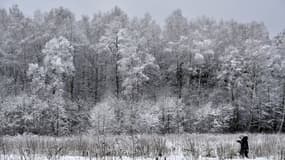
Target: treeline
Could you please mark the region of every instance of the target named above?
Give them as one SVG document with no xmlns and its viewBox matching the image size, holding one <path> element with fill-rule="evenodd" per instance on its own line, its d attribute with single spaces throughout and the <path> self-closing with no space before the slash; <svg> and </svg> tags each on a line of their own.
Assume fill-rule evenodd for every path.
<svg viewBox="0 0 285 160">
<path fill-rule="evenodd" d="M 8 134 L 12 135 L 27 133 L 43 135 L 67 135 L 88 132 L 103 134 L 147 133 L 220 132 L 284 132 L 285 124 L 285 31 L 271 39 L 267 30 L 263 23 L 254 22 L 246 23 L 239 23 L 233 20 L 229 21 L 217 21 L 211 18 L 203 17 L 190 20 L 183 16 L 181 10 L 176 10 L 168 16 L 163 27 L 157 24 L 148 13 L 143 18 L 129 18 L 127 14 L 117 7 L 106 13 L 96 13 L 93 17 L 83 16 L 78 21 L 72 12 L 64 8 L 56 8 L 46 12 L 36 11 L 33 17 L 26 17 L 16 5 L 8 9 L 0 9 L 0 134 Z"/>
</svg>

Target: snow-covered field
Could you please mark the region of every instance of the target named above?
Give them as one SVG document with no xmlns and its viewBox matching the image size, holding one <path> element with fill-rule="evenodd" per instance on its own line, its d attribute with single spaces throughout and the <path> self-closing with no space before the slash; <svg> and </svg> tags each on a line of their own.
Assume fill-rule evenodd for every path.
<svg viewBox="0 0 285 160">
<path fill-rule="evenodd" d="M 64 156 L 54 159 L 50 159 L 44 156 L 38 155 L 34 157 L 30 158 L 25 158 L 18 155 L 9 155 L 5 156 L 1 155 L 0 158 L 2 160 L 103 160 L 134 160 L 132 159 L 139 160 L 153 160 L 156 158 L 138 157 L 133 158 L 131 157 L 110 157 L 98 158 L 94 158 L 78 156 Z M 169 156 L 160 158 L 157 159 L 160 160 L 164 160 L 164 158 L 166 158 L 168 160 L 219 160 L 219 158 L 200 157 L 201 158 L 195 159 L 196 158 L 187 157 L 180 155 L 173 155 Z M 270 157 L 270 158 L 263 157 L 260 157 L 256 158 L 250 158 L 247 160 L 278 160 L 278 159 Z M 239 160 L 243 158 L 241 158 L 234 158 L 230 160 Z M 228 160 L 226 159 L 225 159 L 223 160 Z"/>
<path fill-rule="evenodd" d="M 168 135 L 164 136 L 158 135 L 143 135 L 129 136 L 125 135 L 115 136 L 99 136 L 93 135 L 66 137 L 55 138 L 57 137 L 27 136 L 16 136 L 12 137 L 8 136 L 0 138 L 0 160 L 88 160 L 107 159 L 114 160 L 119 159 L 126 160 L 132 159 L 143 160 L 152 160 L 161 155 L 163 160 L 165 156 L 167 160 L 212 160 L 239 159 L 239 145 L 236 141 L 241 134 L 184 134 L 180 135 Z M 283 160 L 285 156 L 285 135 L 248 134 L 250 151 L 249 156 L 252 159 L 263 160 L 267 159 L 278 160 Z"/>
</svg>

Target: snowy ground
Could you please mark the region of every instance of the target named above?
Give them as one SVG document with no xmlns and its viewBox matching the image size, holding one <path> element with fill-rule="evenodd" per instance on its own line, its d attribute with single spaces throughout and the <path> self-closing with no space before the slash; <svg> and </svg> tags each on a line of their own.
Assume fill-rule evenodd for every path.
<svg viewBox="0 0 285 160">
<path fill-rule="evenodd" d="M 28 157 L 23 157 L 15 155 L 7 155 L 5 156 L 1 155 L 0 158 L 0 160 L 133 160 L 133 158 L 130 157 L 114 157 L 96 158 L 85 157 L 77 156 L 65 156 L 53 159 L 53 158 L 50 159 L 44 156 L 36 155 L 38 156 L 30 158 Z M 181 155 L 172 155 L 167 157 L 166 156 L 166 160 L 218 160 L 218 158 L 201 157 L 198 159 L 193 158 L 189 157 L 185 157 Z M 251 158 L 246 160 L 272 160 L 275 158 L 264 158 L 260 157 L 258 158 Z M 134 159 L 137 160 L 153 160 L 156 158 L 149 158 L 139 157 L 135 157 Z M 232 160 L 240 160 L 242 159 L 236 158 L 230 159 Z M 158 159 L 160 160 L 164 160 L 164 156 L 163 158 Z M 226 158 L 225 160 L 227 160 Z"/>
<path fill-rule="evenodd" d="M 60 137 L 59 138 L 28 135 L 22 136 L 5 136 L 0 139 L 0 160 L 97 160 L 101 159 L 106 160 L 133 160 L 132 155 L 136 155 L 135 160 L 155 160 L 160 152 L 168 160 L 224 160 L 231 159 L 238 160 L 239 145 L 236 141 L 236 138 L 240 136 L 240 134 L 182 134 L 180 135 L 167 135 L 163 136 L 159 135 L 137 135 L 132 142 L 131 136 L 123 135 L 117 136 L 109 135 L 104 137 L 100 137 L 89 135 L 82 136 Z M 251 158 L 258 160 L 284 160 L 280 157 L 285 157 L 285 135 L 279 134 L 249 134 L 249 144 L 250 148 L 249 153 L 249 157 L 259 157 L 257 158 Z M 96 155 L 105 155 L 111 157 L 99 158 L 95 159 Z M 124 156 L 121 159 L 118 155 Z M 130 145 L 134 141 L 134 146 Z M 89 155 L 93 157 L 85 156 L 81 155 Z"/>
</svg>

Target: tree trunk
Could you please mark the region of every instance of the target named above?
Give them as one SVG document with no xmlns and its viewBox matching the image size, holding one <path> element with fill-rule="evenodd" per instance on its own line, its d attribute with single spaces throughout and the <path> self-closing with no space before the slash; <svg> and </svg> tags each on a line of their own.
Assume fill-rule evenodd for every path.
<svg viewBox="0 0 285 160">
<path fill-rule="evenodd" d="M 118 69 L 118 65 L 116 62 L 115 67 L 115 76 L 116 90 L 116 96 L 118 99 L 119 95 L 119 91 L 120 93 L 119 88 L 119 78 Z"/>
<path fill-rule="evenodd" d="M 116 96 L 118 99 L 120 92 L 120 86 L 119 82 L 120 84 L 119 75 L 119 69 L 118 71 L 119 67 L 118 69 L 119 65 L 118 67 L 119 56 L 118 49 L 119 51 L 118 37 L 116 37 L 116 41 L 115 43 L 116 49 L 115 53 L 116 51 L 115 56 L 115 63 L 114 61 L 115 65 L 115 75 L 116 91 Z"/>
<path fill-rule="evenodd" d="M 95 70 L 95 80 L 94 93 L 94 97 L 95 105 L 98 101 L 98 82 L 99 84 L 98 80 L 99 82 L 98 73 L 98 67 L 96 67 Z"/>
<path fill-rule="evenodd" d="M 179 99 L 182 98 L 182 94 L 183 82 L 182 67 L 183 63 L 179 63 L 178 59 L 177 62 L 176 76 L 178 88 L 178 97 Z"/>
<path fill-rule="evenodd" d="M 283 111 L 282 112 L 282 117 L 278 132 L 279 133 L 283 132 L 282 131 L 285 119 L 285 82 L 283 82 L 283 90 L 282 103 L 283 110 L 282 108 Z"/>
</svg>

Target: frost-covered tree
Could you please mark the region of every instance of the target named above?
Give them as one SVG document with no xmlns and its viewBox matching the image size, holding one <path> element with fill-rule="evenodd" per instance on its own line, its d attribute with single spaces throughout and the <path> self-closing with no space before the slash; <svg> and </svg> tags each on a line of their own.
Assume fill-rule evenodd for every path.
<svg viewBox="0 0 285 160">
<path fill-rule="evenodd" d="M 47 103 L 37 98 L 35 95 L 31 96 L 25 94 L 21 94 L 21 95 L 10 97 L 6 99 L 0 103 L 0 115 L 1 119 L 0 123 L 2 124 L 0 128 L 0 134 L 6 134 L 13 135 L 26 133 L 43 134 L 49 134 L 48 129 L 44 127 L 48 126 L 48 124 L 46 124 L 46 121 L 41 121 L 45 118 L 42 117 L 45 116 L 41 113 L 47 108 Z"/>
<path fill-rule="evenodd" d="M 191 59 L 191 53 L 190 48 L 191 44 L 189 39 L 188 36 L 188 26 L 187 19 L 182 15 L 182 11 L 180 10 L 175 10 L 166 20 L 166 26 L 164 32 L 164 37 L 166 42 L 165 47 L 165 51 L 168 59 L 166 63 L 168 63 L 167 66 L 167 70 L 169 73 L 169 78 L 173 80 L 172 85 L 175 85 L 174 90 L 180 99 L 182 96 L 182 91 L 184 83 L 184 79 L 183 74 L 184 76 L 185 72 L 183 69 L 185 65 L 187 65 L 189 61 L 187 60 Z"/>
<path fill-rule="evenodd" d="M 67 76 L 72 76 L 74 71 L 73 58 L 73 48 L 69 41 L 63 37 L 59 37 L 53 39 L 48 42 L 42 52 L 45 56 L 44 57 L 43 64 L 40 68 L 38 64 L 30 64 L 27 74 L 32 77 L 32 89 L 34 94 L 38 94 L 39 97 L 47 101 L 50 108 L 49 112 L 50 111 L 53 116 L 50 117 L 50 120 L 54 123 L 52 127 L 53 127 L 53 132 L 57 135 L 64 134 L 68 133 L 68 125 L 65 105 L 64 94 L 64 78 Z"/>
<path fill-rule="evenodd" d="M 117 7 L 116 6 L 110 16 L 112 15 L 112 19 L 106 26 L 105 32 L 100 39 L 98 44 L 97 46 L 102 52 L 107 51 L 107 53 L 111 54 L 111 58 L 110 63 L 114 65 L 113 67 L 112 65 L 111 71 L 112 77 L 109 79 L 113 79 L 115 86 L 115 94 L 118 98 L 120 96 L 121 88 L 121 77 L 119 71 L 119 66 L 118 61 L 120 60 L 121 56 L 119 51 L 120 47 L 119 35 L 121 30 L 126 28 L 126 27 L 128 23 L 128 18 L 122 10 L 121 10 Z"/>
<path fill-rule="evenodd" d="M 69 10 L 61 7 L 52 9 L 46 12 L 36 11 L 33 17 L 27 17 L 16 5 L 8 9 L 0 9 L 0 103 L 1 109 L 0 127 L 2 131 L 10 127 L 5 134 L 14 134 L 26 132 L 55 135 L 60 132 L 65 133 L 79 133 L 88 129 L 89 112 L 92 110 L 97 113 L 92 119 L 99 120 L 99 127 L 92 123 L 95 128 L 100 128 L 100 134 L 104 120 L 112 125 L 105 126 L 106 132 L 119 134 L 124 133 L 176 132 L 180 131 L 191 132 L 195 131 L 228 132 L 242 131 L 263 132 L 284 132 L 284 83 L 283 79 L 284 33 L 279 34 L 271 40 L 264 24 L 255 22 L 242 23 L 232 20 L 220 21 L 206 17 L 199 17 L 191 20 L 183 16 L 182 10 L 176 10 L 169 15 L 164 26 L 158 25 L 148 13 L 143 17 L 130 18 L 118 6 L 106 13 L 96 13 L 93 17 L 83 16 L 79 19 L 75 19 L 75 15 Z M 167 121 L 166 103 L 180 107 L 184 118 L 178 123 L 174 113 L 170 113 Z M 5 119 L 6 114 L 9 119 L 15 118 L 17 123 L 11 124 L 10 120 Z M 35 114 L 37 118 L 31 124 L 30 117 Z M 107 103 L 108 99 L 113 99 L 111 103 Z M 109 98 L 113 95 L 118 98 Z"/>
<path fill-rule="evenodd" d="M 138 51 L 143 54 L 139 54 L 141 59 L 143 59 L 143 56 L 147 55 L 153 56 L 155 59 L 159 58 L 160 54 L 159 53 L 161 50 L 162 40 L 160 34 L 161 36 L 161 31 L 160 27 L 152 18 L 149 14 L 146 14 L 142 19 L 136 18 L 133 19 L 130 23 L 129 29 L 135 40 L 136 46 L 138 47 Z M 141 98 L 150 98 L 155 100 L 159 94 L 160 90 L 159 92 L 160 85 L 163 86 L 163 84 L 159 83 L 160 79 L 160 68 L 157 60 L 154 61 L 155 65 L 149 65 L 145 66 L 144 71 L 143 73 L 149 78 L 148 80 L 143 82 L 142 87 L 140 87 L 141 93 Z M 145 59 L 149 58 L 149 56 L 145 56 L 147 57 Z"/>
<path fill-rule="evenodd" d="M 115 97 L 106 97 L 108 98 L 104 100 L 96 105 L 91 111 L 91 122 L 92 126 L 91 131 L 95 133 L 96 134 L 110 134 L 108 133 L 117 134 L 121 134 L 129 132 L 128 130 L 127 123 L 129 122 L 129 118 L 127 116 L 128 113 L 126 101 L 124 101 Z"/>
<path fill-rule="evenodd" d="M 55 95 L 61 97 L 63 96 L 64 86 L 63 82 L 64 78 L 68 76 L 72 76 L 74 72 L 73 57 L 73 48 L 67 39 L 62 37 L 52 39 L 48 42 L 43 50 L 44 58 L 42 66 L 39 66 L 39 64 L 30 64 L 28 72 L 27 71 L 28 76 L 32 76 L 32 80 L 34 84 L 33 90 L 38 91 L 37 87 L 43 87 L 47 96 L 51 95 Z"/>
<path fill-rule="evenodd" d="M 272 78 L 270 80 L 268 77 L 267 81 L 271 84 L 269 89 L 271 89 L 270 100 L 271 98 L 270 105 L 275 107 L 271 113 L 272 116 L 271 119 L 273 122 L 272 126 L 275 131 L 280 132 L 284 131 L 285 115 L 285 96 L 284 70 L 285 62 L 284 64 L 285 43 L 284 32 L 282 32 L 282 33 L 275 37 L 274 42 L 272 54 L 270 58 L 270 63 L 268 68 L 271 73 Z"/>
<path fill-rule="evenodd" d="M 185 66 L 191 65 L 192 51 L 191 53 L 190 47 L 190 43 L 188 39 L 188 37 L 182 36 L 181 36 L 179 40 L 173 42 L 173 41 L 168 42 L 166 50 L 166 52 L 169 52 L 174 58 L 174 63 L 171 64 L 173 65 L 169 67 L 169 71 L 175 73 L 176 83 L 176 85 L 175 85 L 177 89 L 175 89 L 177 94 L 178 94 L 178 98 L 182 98 L 182 91 L 184 83 L 183 76 L 185 73 Z"/>
<path fill-rule="evenodd" d="M 141 90 L 142 86 L 144 82 L 149 80 L 150 78 L 145 74 L 145 70 L 149 67 L 157 68 L 158 67 L 155 63 L 155 58 L 150 54 L 149 54 L 147 49 L 143 48 L 143 44 L 145 43 L 143 38 L 142 38 L 135 32 L 131 32 L 127 30 L 122 30 L 119 32 L 119 36 L 118 41 L 119 41 L 121 45 L 119 51 L 121 58 L 118 63 L 119 63 L 119 72 L 120 70 L 122 77 L 123 75 L 123 83 L 122 81 L 123 92 L 126 96 L 130 96 L 132 101 L 133 100 L 138 100 L 139 95 L 142 95 Z"/>
<path fill-rule="evenodd" d="M 184 131 L 184 127 L 185 121 L 184 123 L 185 115 L 183 111 L 183 110 L 185 106 L 184 106 L 183 102 L 180 101 L 182 100 L 174 97 L 161 97 L 157 103 L 156 105 L 158 105 L 159 111 L 158 117 L 159 121 L 158 127 L 160 131 L 160 133 L 164 134 L 175 133 L 180 133 Z"/>
</svg>

